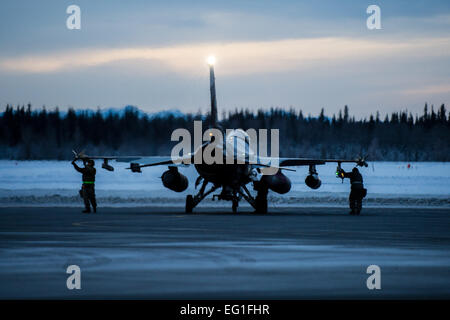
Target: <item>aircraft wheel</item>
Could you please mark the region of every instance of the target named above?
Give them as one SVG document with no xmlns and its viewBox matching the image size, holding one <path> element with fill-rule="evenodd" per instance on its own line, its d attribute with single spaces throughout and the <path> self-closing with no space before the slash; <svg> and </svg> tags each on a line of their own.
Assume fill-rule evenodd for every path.
<svg viewBox="0 0 450 320">
<path fill-rule="evenodd" d="M 194 207 L 194 200 L 192 195 L 187 195 L 186 199 L 185 212 L 188 213 L 192 213 L 192 211 Z"/>
<path fill-rule="evenodd" d="M 238 201 L 233 201 L 232 208 L 233 213 L 237 213 L 238 203 Z"/>
<path fill-rule="evenodd" d="M 256 197 L 256 206 L 255 213 L 264 214 L 268 213 L 267 212 L 267 206 L 268 208 L 267 202 L 267 198 L 265 197 Z"/>
</svg>

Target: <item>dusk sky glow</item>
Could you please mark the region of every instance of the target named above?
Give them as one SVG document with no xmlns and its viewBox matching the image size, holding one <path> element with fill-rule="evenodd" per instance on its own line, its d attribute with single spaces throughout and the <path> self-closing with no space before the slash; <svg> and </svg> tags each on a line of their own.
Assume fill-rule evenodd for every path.
<svg viewBox="0 0 450 320">
<path fill-rule="evenodd" d="M 330 116 L 347 104 L 355 117 L 364 117 L 379 110 L 382 114 L 407 109 L 414 113 L 421 113 L 425 102 L 436 107 L 450 103 L 450 1 L 444 1 L 255 1 L 21 1 L 6 0 L 1 3 L 0 23 L 0 106 L 32 103 L 34 107 L 85 108 L 118 108 L 132 104 L 148 112 L 176 109 L 186 112 L 208 111 L 209 95 L 207 56 L 214 55 L 219 113 L 237 108 L 251 109 L 276 107 L 301 109 L 307 114 L 317 115 L 323 107 Z M 66 7 L 76 3 L 81 9 L 81 30 L 69 30 L 66 26 Z M 366 9 L 371 3 L 381 7 L 381 30 L 369 30 L 366 26 Z"/>
</svg>

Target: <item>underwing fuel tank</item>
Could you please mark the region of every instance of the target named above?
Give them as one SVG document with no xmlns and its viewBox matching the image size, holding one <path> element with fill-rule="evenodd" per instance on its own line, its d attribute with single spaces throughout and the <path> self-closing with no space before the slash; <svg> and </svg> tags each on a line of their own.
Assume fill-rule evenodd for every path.
<svg viewBox="0 0 450 320">
<path fill-rule="evenodd" d="M 280 169 L 275 175 L 264 175 L 261 179 L 262 182 L 267 185 L 268 188 L 273 191 L 280 194 L 284 194 L 290 191 L 291 187 L 291 182 L 289 178 L 283 174 Z"/>
<path fill-rule="evenodd" d="M 318 176 L 317 173 L 312 173 L 307 176 L 305 180 L 305 184 L 312 189 L 318 189 L 321 185 L 321 181 Z"/>
<path fill-rule="evenodd" d="M 188 185 L 188 181 L 187 177 L 180 173 L 179 172 L 177 167 L 169 167 L 169 170 L 165 171 L 162 175 L 161 177 L 163 185 L 167 188 L 176 192 L 181 192 L 187 189 Z"/>
</svg>

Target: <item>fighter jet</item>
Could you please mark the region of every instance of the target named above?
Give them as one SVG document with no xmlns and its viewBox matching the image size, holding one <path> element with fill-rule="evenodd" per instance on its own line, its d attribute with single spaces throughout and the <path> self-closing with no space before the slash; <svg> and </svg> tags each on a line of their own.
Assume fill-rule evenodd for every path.
<svg viewBox="0 0 450 320">
<path fill-rule="evenodd" d="M 233 214 L 237 212 L 239 203 L 243 198 L 254 208 L 257 213 L 267 213 L 267 195 L 269 190 L 283 195 L 291 190 L 291 181 L 282 171 L 296 171 L 287 167 L 300 166 L 308 166 L 309 173 L 305 180 L 305 184 L 312 189 L 317 189 L 322 185 L 315 167 L 330 162 L 337 163 L 338 172 L 342 163 L 354 163 L 358 166 L 368 166 L 364 158 L 359 158 L 351 160 L 347 159 L 280 158 L 262 157 L 253 151 L 249 135 L 243 129 L 230 130 L 224 137 L 223 141 L 216 141 L 212 139 L 202 144 L 193 152 L 179 157 L 113 156 L 92 156 L 73 151 L 76 159 L 103 159 L 102 168 L 111 171 L 115 170 L 107 161 L 130 162 L 129 170 L 133 173 L 141 173 L 143 168 L 154 166 L 165 166 L 169 167 L 161 176 L 162 184 L 167 188 L 175 192 L 184 192 L 188 187 L 188 178 L 178 171 L 179 166 L 194 165 L 198 175 L 195 184 L 196 189 L 201 185 L 197 195 L 187 195 L 185 205 L 185 213 L 192 213 L 194 208 L 204 199 L 213 192 L 218 191 L 218 193 L 213 195 L 213 199 L 231 201 Z M 210 74 L 211 122 L 209 127 L 224 132 L 218 121 L 214 67 L 215 57 L 209 57 L 208 61 Z M 200 152 L 201 154 L 214 143 L 214 152 L 219 152 L 225 161 L 209 164 L 204 161 L 195 161 Z M 256 193 L 255 197 L 249 190 L 248 185 L 252 185 Z M 226 161 L 231 155 L 234 161 Z M 229 149 L 234 152 L 228 153 Z"/>
</svg>

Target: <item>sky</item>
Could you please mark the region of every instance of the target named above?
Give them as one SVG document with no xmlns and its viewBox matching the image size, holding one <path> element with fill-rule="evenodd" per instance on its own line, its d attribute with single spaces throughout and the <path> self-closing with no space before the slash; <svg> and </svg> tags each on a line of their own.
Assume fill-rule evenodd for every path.
<svg viewBox="0 0 450 320">
<path fill-rule="evenodd" d="M 207 112 L 209 108 L 209 75 L 206 59 L 210 54 L 216 57 L 216 83 L 219 114 L 238 108 L 258 109 L 276 107 L 302 109 L 305 114 L 318 115 L 322 107 L 329 116 L 348 104 L 350 113 L 360 118 L 379 111 L 383 114 L 407 109 L 414 114 L 422 112 L 425 102 L 436 107 L 450 104 L 450 1 L 347 1 L 267 1 L 263 0 L 245 1 L 171 1 L 65 0 L 47 1 L 1 0 L 0 9 L 0 110 L 4 109 L 7 103 L 15 105 L 31 103 L 34 107 L 90 109 L 120 107 L 132 104 L 149 113 L 176 108 L 184 112 Z M 69 30 L 66 25 L 68 6 L 74 4 L 81 8 L 81 30 Z M 379 5 L 381 12 L 381 29 L 369 30 L 366 25 L 368 5 Z"/>
</svg>

